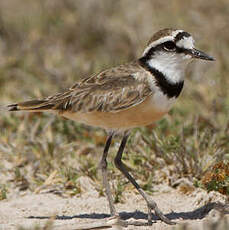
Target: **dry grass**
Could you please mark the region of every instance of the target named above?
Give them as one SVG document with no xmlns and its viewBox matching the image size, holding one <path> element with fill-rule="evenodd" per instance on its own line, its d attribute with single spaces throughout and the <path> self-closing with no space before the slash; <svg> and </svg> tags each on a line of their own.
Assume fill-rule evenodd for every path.
<svg viewBox="0 0 229 230">
<path fill-rule="evenodd" d="M 146 42 L 156 30 L 166 27 L 182 28 L 193 34 L 196 39 L 198 47 L 213 55 L 218 60 L 214 63 L 193 63 L 188 69 L 185 89 L 177 104 L 170 113 L 154 127 L 138 129 L 133 132 L 126 155 L 126 162 L 145 189 L 152 193 L 152 183 L 159 183 L 166 180 L 171 184 L 181 177 L 188 177 L 196 186 L 201 186 L 202 177 L 209 167 L 220 161 L 229 159 L 229 55 L 229 7 L 228 0 L 209 1 L 205 0 L 187 1 L 175 0 L 170 2 L 166 1 L 110 0 L 85 1 L 75 0 L 58 1 L 44 0 L 35 1 L 1 0 L 0 5 L 0 92 L 1 104 L 50 95 L 69 87 L 78 79 L 111 66 L 132 60 L 140 56 Z M 80 176 L 86 174 L 95 181 L 99 181 L 97 165 L 106 135 L 102 130 L 90 128 L 46 114 L 36 114 L 13 113 L 9 114 L 1 114 L 0 125 L 1 132 L 0 141 L 0 171 L 1 175 L 0 186 L 0 200 L 22 193 L 37 192 L 47 187 L 59 194 L 74 195 L 81 192 L 75 180 Z M 109 166 L 113 178 L 120 179 L 115 201 L 121 201 L 122 191 L 126 182 L 114 168 L 111 162 Z M 155 168 L 160 169 L 167 168 L 162 177 L 154 177 Z M 116 145 L 110 150 L 113 157 L 117 149 Z M 168 174 L 173 177 L 173 182 L 168 178 Z M 102 191 L 98 182 L 98 190 Z"/>
</svg>

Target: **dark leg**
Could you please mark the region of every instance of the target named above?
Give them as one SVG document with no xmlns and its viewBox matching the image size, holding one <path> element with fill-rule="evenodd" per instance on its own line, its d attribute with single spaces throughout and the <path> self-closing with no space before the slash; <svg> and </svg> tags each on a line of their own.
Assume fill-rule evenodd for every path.
<svg viewBox="0 0 229 230">
<path fill-rule="evenodd" d="M 122 155 L 128 138 L 129 134 L 124 134 L 122 141 L 117 154 L 115 158 L 115 164 L 116 166 L 124 175 L 135 187 L 145 200 L 147 204 L 148 208 L 148 220 L 149 224 L 152 224 L 152 212 L 150 211 L 154 210 L 156 215 L 163 221 L 168 224 L 175 224 L 175 223 L 171 221 L 165 216 L 163 214 L 159 209 L 156 203 L 142 190 L 133 177 L 129 174 L 126 166 L 122 161 Z"/>
<path fill-rule="evenodd" d="M 109 204 L 110 210 L 111 215 L 113 216 L 117 214 L 114 206 L 114 202 L 112 196 L 110 187 L 108 179 L 107 170 L 107 162 L 106 160 L 108 153 L 109 148 L 112 140 L 113 134 L 112 132 L 107 138 L 102 158 L 100 162 L 100 167 L 102 171 L 103 186 L 105 189 L 106 196 L 108 200 Z"/>
</svg>

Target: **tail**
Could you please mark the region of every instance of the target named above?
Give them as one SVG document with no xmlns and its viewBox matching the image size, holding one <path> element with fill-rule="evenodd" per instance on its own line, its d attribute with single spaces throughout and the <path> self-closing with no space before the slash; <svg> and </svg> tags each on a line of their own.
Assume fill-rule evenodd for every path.
<svg viewBox="0 0 229 230">
<path fill-rule="evenodd" d="M 13 104 L 12 104 L 5 106 L 0 106 L 0 111 L 24 111 L 37 112 L 46 111 L 52 109 L 54 106 L 55 105 L 51 103 L 46 100 L 31 100 L 29 101 L 24 102 Z"/>
</svg>

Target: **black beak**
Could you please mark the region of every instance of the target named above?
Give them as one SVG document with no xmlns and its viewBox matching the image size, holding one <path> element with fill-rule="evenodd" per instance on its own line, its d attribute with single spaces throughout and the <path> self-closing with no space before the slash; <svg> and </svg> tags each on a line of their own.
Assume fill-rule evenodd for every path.
<svg viewBox="0 0 229 230">
<path fill-rule="evenodd" d="M 214 61 L 216 60 L 212 57 L 201 51 L 194 48 L 190 50 L 190 53 L 193 58 L 201 59 L 210 61 Z"/>
</svg>

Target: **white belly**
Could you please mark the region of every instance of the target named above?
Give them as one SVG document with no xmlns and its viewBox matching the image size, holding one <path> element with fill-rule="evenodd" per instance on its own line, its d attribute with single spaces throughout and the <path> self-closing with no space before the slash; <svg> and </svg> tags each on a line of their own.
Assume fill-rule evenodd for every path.
<svg viewBox="0 0 229 230">
<path fill-rule="evenodd" d="M 164 112 L 168 112 L 171 108 L 174 103 L 175 103 L 176 99 L 175 97 L 171 98 L 169 98 L 160 91 L 158 89 L 152 96 L 151 98 L 152 102 L 152 106 L 158 110 L 159 111 Z"/>
</svg>

